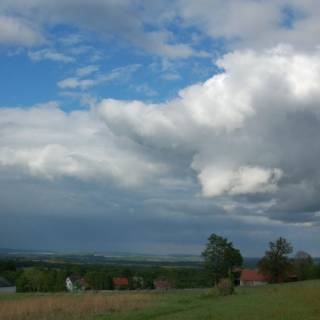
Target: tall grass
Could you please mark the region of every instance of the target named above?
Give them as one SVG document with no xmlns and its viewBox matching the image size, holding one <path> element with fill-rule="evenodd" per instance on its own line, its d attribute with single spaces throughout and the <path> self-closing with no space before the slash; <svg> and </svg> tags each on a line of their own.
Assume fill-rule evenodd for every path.
<svg viewBox="0 0 320 320">
<path fill-rule="evenodd" d="M 126 311 L 143 308 L 150 303 L 151 299 L 150 295 L 142 293 L 125 293 L 117 294 L 95 293 L 87 293 L 83 294 L 66 294 L 48 295 L 28 297 L 24 299 L 5 301 L 0 301 L 0 320 L 39 320 L 82 319 L 95 315 L 103 314 L 116 311 Z"/>
<path fill-rule="evenodd" d="M 123 313 L 113 313 L 112 315 L 99 318 L 101 320 L 147 320 L 151 319 L 164 320 L 320 320 L 320 280 L 316 281 L 311 281 L 282 284 L 268 285 L 259 287 L 241 288 L 236 288 L 236 294 L 225 296 L 218 295 L 215 290 L 171 291 L 157 294 L 155 301 L 149 307 L 134 311 Z"/>
</svg>

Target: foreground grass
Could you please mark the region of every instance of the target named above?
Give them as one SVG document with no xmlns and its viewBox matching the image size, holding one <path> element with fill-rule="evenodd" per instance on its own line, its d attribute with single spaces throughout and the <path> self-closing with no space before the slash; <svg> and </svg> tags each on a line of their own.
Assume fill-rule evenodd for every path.
<svg viewBox="0 0 320 320">
<path fill-rule="evenodd" d="M 257 288 L 238 288 L 236 295 L 230 296 L 222 297 L 211 291 L 200 291 L 172 292 L 158 294 L 153 305 L 142 310 L 126 313 L 117 313 L 108 316 L 98 317 L 99 320 L 145 320 L 149 319 L 166 320 L 186 320 L 190 319 L 213 320 L 303 320 L 320 320 L 320 281 L 311 281 L 309 282 L 304 282 L 281 285 L 269 285 Z"/>
<path fill-rule="evenodd" d="M 14 295 L 15 301 L 6 300 L 11 296 L 3 297 L 0 301 L 0 318 L 6 320 L 22 320 L 29 319 L 38 320 L 55 319 L 118 320 L 145 320 L 149 319 L 166 320 L 186 320 L 190 319 L 211 320 L 314 320 L 320 319 L 320 281 L 308 281 L 296 283 L 277 285 L 269 285 L 257 288 L 238 288 L 235 295 L 222 297 L 217 295 L 213 290 L 180 290 L 163 292 L 137 293 L 133 292 L 85 294 L 79 295 L 62 294 L 56 295 L 30 295 L 25 298 L 21 295 Z M 30 304 L 34 306 L 31 313 L 25 313 L 26 309 L 18 314 L 11 314 L 9 318 L 2 317 L 7 313 L 9 303 L 11 309 L 16 308 L 23 310 L 22 306 Z M 58 305 L 53 302 L 55 298 L 60 301 Z M 61 300 L 66 302 L 61 304 Z"/>
<path fill-rule="evenodd" d="M 73 294 L 62 293 L 58 294 L 27 294 L 24 298 L 23 294 L 2 295 L 0 302 L 0 320 L 43 320 L 86 319 L 93 316 L 115 312 L 122 312 L 139 309 L 147 306 L 152 299 L 151 294 L 136 293 L 125 292 L 127 293 L 95 293 Z"/>
</svg>

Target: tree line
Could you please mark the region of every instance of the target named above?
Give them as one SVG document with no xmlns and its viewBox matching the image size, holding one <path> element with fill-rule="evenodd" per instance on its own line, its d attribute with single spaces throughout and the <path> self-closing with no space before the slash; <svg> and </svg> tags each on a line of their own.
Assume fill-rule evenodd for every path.
<svg viewBox="0 0 320 320">
<path fill-rule="evenodd" d="M 129 285 L 128 289 L 154 289 L 154 280 L 159 279 L 166 279 L 175 288 L 191 288 L 206 287 L 208 283 L 207 274 L 203 268 L 181 267 L 150 267 L 124 266 L 84 265 L 60 264 L 58 266 L 42 263 L 32 263 L 28 261 L 24 263 L 12 261 L 0 261 L 0 275 L 15 284 L 18 292 L 57 292 L 66 290 L 65 283 L 66 278 L 70 276 L 77 278 L 83 278 L 92 290 L 114 290 L 112 279 L 116 277 L 126 277 L 129 281 Z"/>
<path fill-rule="evenodd" d="M 275 241 L 269 243 L 269 248 L 265 253 L 263 257 L 258 264 L 258 268 L 259 272 L 267 276 L 270 282 L 275 283 L 288 281 L 293 278 L 297 280 L 306 280 L 320 278 L 320 263 L 317 264 L 308 252 L 301 251 L 297 252 L 293 257 L 288 256 L 293 253 L 293 248 L 290 242 L 284 238 L 281 237 Z M 202 253 L 208 276 L 213 284 L 218 284 L 220 280 L 228 278 L 232 281 L 239 276 L 239 269 L 243 264 L 243 258 L 239 249 L 234 248 L 233 244 L 225 238 L 213 233 L 209 238 L 205 249 Z"/>
</svg>

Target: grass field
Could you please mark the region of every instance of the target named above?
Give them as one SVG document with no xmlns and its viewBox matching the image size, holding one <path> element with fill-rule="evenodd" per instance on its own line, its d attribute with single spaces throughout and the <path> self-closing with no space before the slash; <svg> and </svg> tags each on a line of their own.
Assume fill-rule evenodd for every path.
<svg viewBox="0 0 320 320">
<path fill-rule="evenodd" d="M 137 293 L 133 292 L 85 294 L 79 295 L 29 295 L 25 297 L 17 294 L 16 299 L 12 300 L 12 295 L 0 296 L 0 318 L 6 320 L 19 320 L 32 319 L 36 320 L 55 319 L 126 320 L 145 320 L 149 319 L 166 320 L 186 320 L 190 319 L 209 320 L 272 320 L 276 319 L 287 320 L 320 320 L 320 281 L 307 281 L 303 282 L 279 285 L 271 285 L 255 288 L 237 288 L 236 294 L 232 296 L 219 296 L 212 290 L 182 290 L 162 292 L 153 292 Z M 23 310 L 24 303 L 34 305 L 33 313 L 25 313 L 29 309 Z M 8 314 L 9 310 L 21 309 L 19 314 Z M 55 299 L 66 302 L 63 305 L 49 300 Z M 37 313 L 38 308 L 43 311 Z M 69 311 L 64 310 L 65 306 Z M 7 317 L 3 317 L 7 313 Z"/>
<path fill-rule="evenodd" d="M 130 292 L 116 293 L 90 293 L 70 294 L 66 293 L 54 294 L 26 294 L 25 296 L 22 294 L 0 295 L 0 320 L 55 320 L 92 319 L 96 316 L 119 312 L 126 312 L 147 307 L 153 298 L 150 294 Z"/>
</svg>

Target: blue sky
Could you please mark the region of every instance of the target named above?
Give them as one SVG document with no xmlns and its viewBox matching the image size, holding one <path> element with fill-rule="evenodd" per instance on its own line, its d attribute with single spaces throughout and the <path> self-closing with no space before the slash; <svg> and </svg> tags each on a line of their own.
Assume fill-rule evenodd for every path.
<svg viewBox="0 0 320 320">
<path fill-rule="evenodd" d="M 84 107 L 81 102 L 81 98 L 85 96 L 94 99 L 108 98 L 154 102 L 162 102 L 174 98 L 179 90 L 194 83 L 206 80 L 211 75 L 220 71 L 214 62 L 225 52 L 224 39 L 211 39 L 203 35 L 194 27 L 180 28 L 178 22 L 172 22 L 168 28 L 174 35 L 174 42 L 181 42 L 192 43 L 191 47 L 204 54 L 197 56 L 190 56 L 172 59 L 166 56 L 151 53 L 111 35 L 109 39 L 102 39 L 100 34 L 94 32 L 79 30 L 66 25 L 58 25 L 43 31 L 50 34 L 50 43 L 39 44 L 30 48 L 24 48 L 20 46 L 3 46 L 1 52 L 1 81 L 4 85 L 0 98 L 4 106 L 13 107 L 24 105 L 33 105 L 40 102 L 53 101 L 59 101 L 65 110 L 71 110 Z M 72 78 L 79 80 L 94 80 L 94 84 L 86 86 L 58 86 L 61 81 Z M 153 25 L 144 27 L 152 33 Z M 112 73 L 119 71 L 113 78 Z M 83 70 L 83 74 L 79 74 L 79 70 Z M 107 79 L 110 74 L 112 79 Z"/>
<path fill-rule="evenodd" d="M 172 1 L 120 0 L 29 0 L 2 0 L 0 6 L 0 209 L 0 247 L 28 249 L 114 251 L 153 253 L 200 253 L 210 233 L 215 232 L 229 238 L 248 256 L 261 256 L 269 241 L 281 236 L 287 237 L 296 248 L 319 256 L 320 192 L 319 143 L 315 137 L 319 136 L 320 59 L 318 38 L 320 7 L 317 1 L 287 0 L 258 1 L 254 0 L 176 0 Z"/>
</svg>

